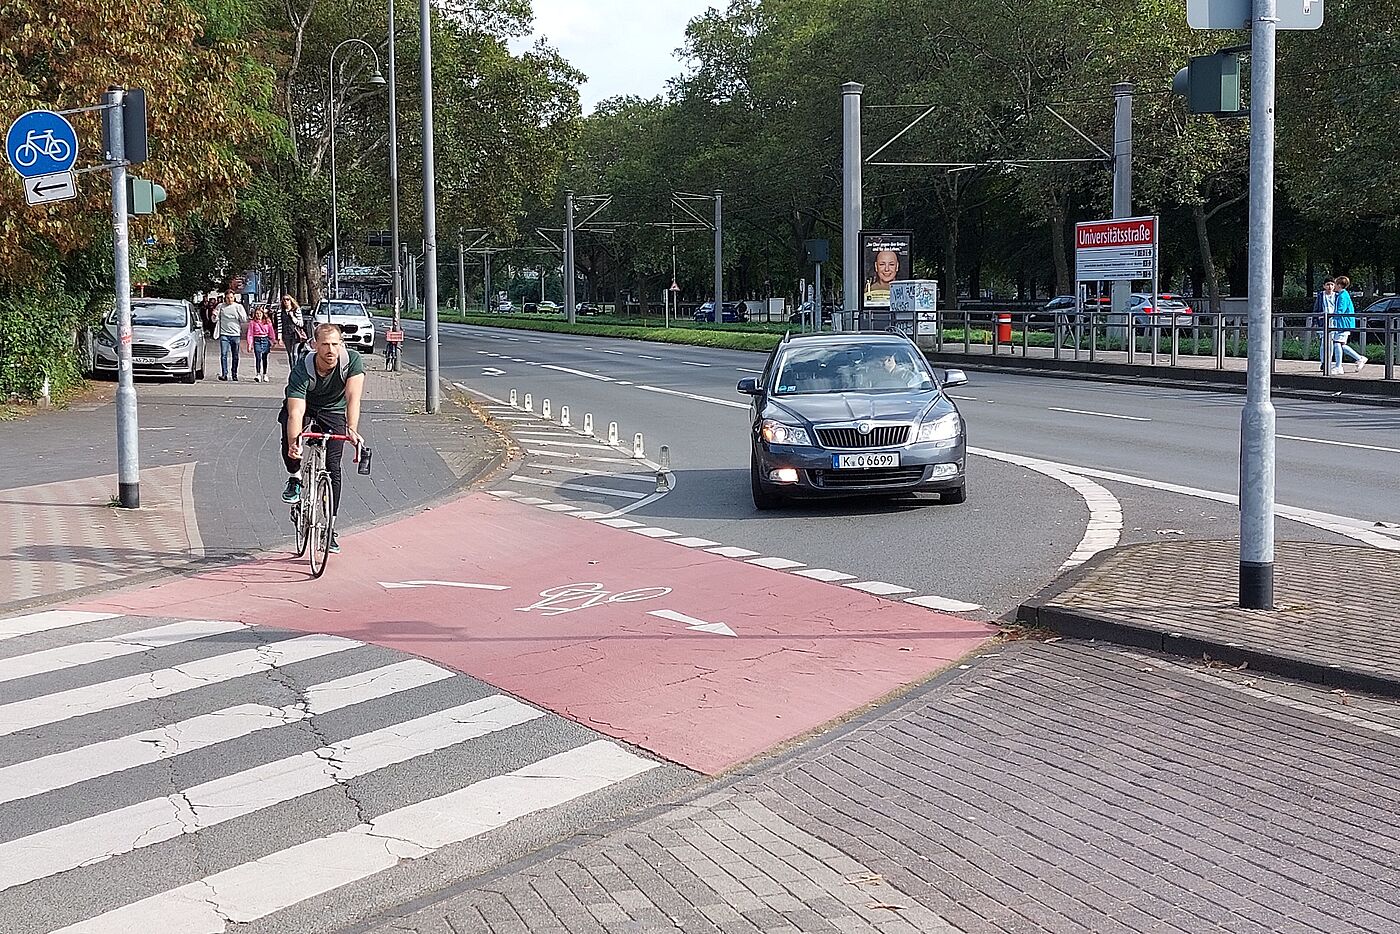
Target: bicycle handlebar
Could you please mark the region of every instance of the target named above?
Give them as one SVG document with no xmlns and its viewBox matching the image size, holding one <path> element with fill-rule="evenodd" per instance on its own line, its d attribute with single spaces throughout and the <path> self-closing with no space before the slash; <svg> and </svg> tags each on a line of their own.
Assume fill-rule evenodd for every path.
<svg viewBox="0 0 1400 934">
<path fill-rule="evenodd" d="M 361 455 L 361 442 L 356 441 L 351 435 L 332 434 L 308 431 L 303 431 L 299 437 L 301 441 L 314 440 L 337 441 L 348 442 L 355 447 L 356 453 L 352 463 L 359 463 Z"/>
</svg>

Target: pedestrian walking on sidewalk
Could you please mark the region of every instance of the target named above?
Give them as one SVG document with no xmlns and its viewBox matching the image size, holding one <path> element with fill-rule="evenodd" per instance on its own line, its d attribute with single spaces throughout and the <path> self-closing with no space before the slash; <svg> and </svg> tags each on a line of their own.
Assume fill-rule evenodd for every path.
<svg viewBox="0 0 1400 934">
<path fill-rule="evenodd" d="M 254 381 L 267 382 L 268 358 L 277 333 L 265 310 L 260 307 L 253 312 L 253 316 L 248 326 L 247 339 L 248 349 L 255 355 L 255 370 Z"/>
<path fill-rule="evenodd" d="M 279 324 L 281 339 L 288 356 L 289 368 L 294 368 L 305 351 L 307 343 L 307 329 L 302 311 L 295 297 L 289 294 L 283 294 L 281 301 L 281 309 L 279 313 Z"/>
<path fill-rule="evenodd" d="M 1332 365 L 1334 374 L 1341 374 L 1343 370 L 1343 355 L 1349 357 L 1357 366 L 1356 372 L 1361 372 L 1368 362 L 1367 358 L 1351 348 L 1348 344 L 1350 333 L 1356 326 L 1356 313 L 1354 304 L 1349 292 L 1351 281 L 1347 276 L 1343 275 L 1336 278 L 1336 317 L 1334 322 L 1333 345 L 1334 350 Z"/>
<path fill-rule="evenodd" d="M 244 327 L 248 321 L 247 313 L 234 291 L 228 290 L 225 296 L 225 302 L 216 309 L 216 324 L 220 345 L 221 374 L 219 379 L 226 382 L 230 377 L 230 359 L 232 381 L 238 381 L 239 353 Z"/>
</svg>

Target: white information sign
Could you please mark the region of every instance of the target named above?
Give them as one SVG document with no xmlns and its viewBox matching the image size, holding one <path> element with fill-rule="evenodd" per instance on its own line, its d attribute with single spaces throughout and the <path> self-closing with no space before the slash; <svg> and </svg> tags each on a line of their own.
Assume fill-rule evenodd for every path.
<svg viewBox="0 0 1400 934">
<path fill-rule="evenodd" d="M 1075 281 L 1120 281 L 1155 280 L 1157 272 L 1158 220 L 1155 216 L 1116 219 L 1075 224 Z"/>
<path fill-rule="evenodd" d="M 1253 0 L 1187 0 L 1187 17 L 1189 27 L 1199 30 L 1235 30 L 1248 28 L 1253 12 Z M 1319 28 L 1323 22 L 1323 0 L 1277 0 L 1278 30 L 1309 30 Z"/>
</svg>

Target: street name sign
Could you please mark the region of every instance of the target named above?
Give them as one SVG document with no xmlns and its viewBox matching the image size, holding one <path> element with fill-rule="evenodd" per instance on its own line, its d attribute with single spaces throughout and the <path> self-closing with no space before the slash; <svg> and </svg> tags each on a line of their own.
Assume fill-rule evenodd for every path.
<svg viewBox="0 0 1400 934">
<path fill-rule="evenodd" d="M 71 171 L 77 156 L 77 136 L 72 126 L 63 115 L 50 111 L 36 110 L 27 112 L 14 121 L 6 136 L 6 155 L 13 168 L 23 177 L 30 178 Z"/>
<path fill-rule="evenodd" d="M 1078 223 L 1075 230 L 1075 277 L 1077 281 L 1118 281 L 1155 280 L 1157 271 L 1158 219 L 1153 216 Z"/>
<path fill-rule="evenodd" d="M 1190 27 L 1197 30 L 1235 30 L 1248 28 L 1253 18 L 1253 0 L 1187 0 L 1187 20 Z M 1319 28 L 1323 22 L 1323 0 L 1277 0 L 1278 30 L 1310 30 Z"/>
<path fill-rule="evenodd" d="M 40 205 L 74 199 L 76 195 L 75 173 L 67 171 L 46 175 L 27 177 L 23 180 L 27 204 L 32 205 Z"/>
</svg>

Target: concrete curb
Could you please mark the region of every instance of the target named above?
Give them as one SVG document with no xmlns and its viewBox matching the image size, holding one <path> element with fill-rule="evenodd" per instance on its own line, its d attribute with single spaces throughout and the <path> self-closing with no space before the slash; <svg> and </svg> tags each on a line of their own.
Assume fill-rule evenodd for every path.
<svg viewBox="0 0 1400 934">
<path fill-rule="evenodd" d="M 1400 697 L 1400 676 L 1390 676 L 1321 662 L 1290 652 L 1239 645 L 1198 635 L 1187 635 L 1154 628 L 1091 610 L 1057 604 L 1056 599 L 1076 584 L 1093 575 L 1098 566 L 1125 545 L 1101 553 L 1053 582 L 1022 603 L 1016 614 L 1017 622 L 1026 626 L 1047 629 L 1066 637 L 1105 642 L 1199 660 L 1206 658 L 1230 666 L 1244 666 L 1251 670 L 1353 692 L 1364 692 L 1389 697 Z"/>
</svg>

